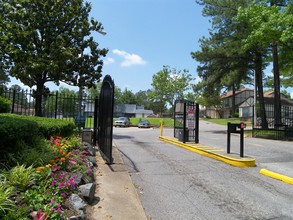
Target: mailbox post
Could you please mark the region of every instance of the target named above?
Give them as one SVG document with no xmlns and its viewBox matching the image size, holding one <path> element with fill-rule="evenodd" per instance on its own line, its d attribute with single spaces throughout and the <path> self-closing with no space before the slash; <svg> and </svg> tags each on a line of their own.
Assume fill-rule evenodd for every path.
<svg viewBox="0 0 293 220">
<path fill-rule="evenodd" d="M 240 157 L 244 157 L 244 129 L 246 126 L 246 124 L 242 122 L 238 124 L 233 124 L 229 122 L 227 124 L 227 153 L 230 154 L 231 135 L 231 133 L 239 133 L 240 135 Z"/>
</svg>

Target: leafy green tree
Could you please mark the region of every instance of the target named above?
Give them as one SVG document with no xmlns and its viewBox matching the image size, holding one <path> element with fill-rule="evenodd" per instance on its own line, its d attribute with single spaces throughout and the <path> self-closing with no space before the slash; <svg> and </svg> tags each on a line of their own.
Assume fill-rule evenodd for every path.
<svg viewBox="0 0 293 220">
<path fill-rule="evenodd" d="M 200 41 L 201 45 L 201 50 L 196 52 L 191 53 L 192 57 L 202 64 L 197 68 L 199 77 L 203 80 L 199 84 L 194 87 L 195 92 L 200 93 L 202 98 L 205 93 L 207 95 L 214 94 L 204 90 L 209 90 L 209 87 L 218 87 L 217 91 L 221 91 L 223 89 L 235 89 L 239 88 L 241 83 L 247 82 L 251 81 L 250 61 L 249 59 L 250 55 L 245 51 L 239 50 L 240 44 L 239 39 L 244 36 L 243 30 L 233 21 L 234 16 L 237 16 L 237 7 L 247 5 L 247 0 L 228 1 L 222 0 L 218 1 L 212 0 L 199 0 L 196 2 L 203 6 L 203 15 L 205 16 L 212 17 L 212 29 L 210 33 L 210 37 L 208 38 L 203 37 Z M 216 94 L 214 95 L 218 96 L 221 94 Z M 213 98 L 209 97 L 209 99 L 213 100 Z"/>
<path fill-rule="evenodd" d="M 0 64 L 0 85 L 4 85 L 8 83 L 9 82 L 10 82 L 9 76 L 5 73 L 4 69 Z"/>
<path fill-rule="evenodd" d="M 244 8 L 240 8 L 238 14 L 236 21 L 248 24 L 250 28 L 248 33 L 247 38 L 242 40 L 243 47 L 251 49 L 255 47 L 264 48 L 271 48 L 271 50 L 267 50 L 267 54 L 271 56 L 271 60 L 273 61 L 274 83 L 274 98 L 275 108 L 274 110 L 275 114 L 274 118 L 275 120 L 275 124 L 281 124 L 281 107 L 280 90 L 281 86 L 280 82 L 279 53 L 280 45 L 282 45 L 283 53 L 286 51 L 292 54 L 292 48 L 288 50 L 287 46 L 292 44 L 292 37 L 288 33 L 287 29 L 292 25 L 293 17 L 291 9 L 286 7 L 287 1 L 269 1 L 269 3 L 264 2 L 258 3 L 253 3 L 248 7 Z M 292 63 L 292 61 L 287 60 L 289 67 Z"/>
<path fill-rule="evenodd" d="M 134 94 L 135 96 L 136 104 L 142 106 L 144 106 L 145 109 L 150 109 L 150 101 L 148 97 L 148 92 L 149 94 L 150 90 L 147 91 L 143 91 L 141 90 L 139 91 Z"/>
<path fill-rule="evenodd" d="M 159 114 L 161 116 L 167 111 L 167 107 L 166 103 L 154 100 L 152 102 L 152 99 L 150 99 L 150 105 L 149 109 L 152 110 L 153 110 L 154 114 Z"/>
<path fill-rule="evenodd" d="M 191 75 L 188 70 L 178 71 L 176 69 L 172 69 L 168 66 L 163 66 L 163 70 L 160 71 L 153 75 L 152 82 L 152 88 L 150 93 L 149 91 L 149 98 L 154 102 L 162 103 L 161 108 L 163 109 L 166 105 L 167 104 L 171 106 L 173 108 L 174 103 L 176 99 L 184 99 L 186 94 L 185 93 L 189 88 L 190 90 L 190 82 L 192 79 Z"/>
<path fill-rule="evenodd" d="M 283 16 L 283 19 L 281 24 L 287 24 L 287 29 L 283 30 L 281 40 L 279 46 L 279 58 L 280 71 L 282 76 L 281 81 L 281 85 L 285 87 L 285 88 L 290 87 L 292 87 L 293 83 L 293 70 L 292 72 L 293 66 L 293 35 L 292 37 L 293 29 L 293 25 L 292 27 L 293 19 L 293 5 L 292 0 L 290 4 L 288 3 L 284 11 L 284 12 L 286 16 Z"/>
<path fill-rule="evenodd" d="M 267 64 L 265 61 L 267 49 L 257 45 L 251 48 L 246 48 L 242 47 L 242 40 L 246 39 L 251 29 L 249 22 L 237 22 L 235 19 L 238 13 L 238 7 L 247 8 L 254 1 L 250 0 L 237 0 L 233 1 L 219 0 L 198 0 L 197 2 L 203 6 L 203 15 L 211 17 L 212 27 L 209 38 L 203 38 L 201 41 L 201 51 L 193 52 L 191 56 L 202 64 L 198 68 L 199 76 L 203 79 L 200 83 L 194 87 L 195 92 L 201 93 L 201 98 L 208 98 L 207 103 L 215 103 L 217 106 L 217 96 L 221 95 L 216 93 L 216 91 L 219 93 L 224 89 L 234 90 L 238 88 L 243 84 L 251 83 L 253 73 L 255 76 L 257 84 L 256 85 L 259 96 L 259 100 L 261 109 L 261 117 L 264 121 L 263 126 L 266 126 L 266 121 L 263 94 L 263 85 L 262 81 L 263 75 L 263 70 Z M 212 86 L 215 91 L 210 91 Z M 215 95 L 214 99 L 211 95 Z"/>
<path fill-rule="evenodd" d="M 132 91 L 127 89 L 128 88 L 125 88 L 121 95 L 120 100 L 122 103 L 123 104 L 137 104 L 135 95 Z"/>
<path fill-rule="evenodd" d="M 124 103 L 123 103 L 122 99 L 121 96 L 122 98 L 122 93 L 121 89 L 117 86 L 115 86 L 114 91 L 114 104 L 117 104 L 115 105 L 120 104 L 126 104 Z"/>
<path fill-rule="evenodd" d="M 98 49 L 99 44 L 91 36 L 91 32 L 98 32 L 103 33 L 103 27 L 101 23 L 89 17 L 91 7 L 90 3 L 79 0 L 51 0 L 47 1 L 31 0 L 8 0 L 4 1 L 0 1 L 0 48 L 1 60 L 4 64 L 4 68 L 13 76 L 29 87 L 36 86 L 36 98 L 35 115 L 42 116 L 42 100 L 44 95 L 45 83 L 51 81 L 58 85 L 61 81 L 71 85 L 82 87 L 94 87 L 96 82 L 100 80 L 103 63 L 100 56 L 106 56 L 108 49 Z"/>
<path fill-rule="evenodd" d="M 101 82 L 100 82 L 96 84 L 95 88 L 93 87 L 86 90 L 86 92 L 90 98 L 94 99 L 95 97 L 99 97 L 100 92 L 102 84 Z"/>
</svg>

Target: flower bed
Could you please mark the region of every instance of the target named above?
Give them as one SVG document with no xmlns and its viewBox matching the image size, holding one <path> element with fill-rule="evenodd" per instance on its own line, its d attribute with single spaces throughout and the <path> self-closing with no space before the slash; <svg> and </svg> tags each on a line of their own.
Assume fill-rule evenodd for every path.
<svg viewBox="0 0 293 220">
<path fill-rule="evenodd" d="M 48 142 L 48 146 L 54 159 L 49 161 L 42 166 L 35 167 L 31 166 L 19 165 L 3 172 L 0 177 L 0 219 L 35 219 L 39 220 L 52 219 L 65 219 L 73 215 L 79 215 L 80 213 L 72 208 L 72 204 L 70 200 L 71 195 L 79 193 L 78 187 L 82 182 L 82 177 L 89 179 L 93 178 L 92 172 L 93 164 L 88 160 L 89 156 L 89 151 L 84 150 L 83 146 L 74 144 L 63 138 L 60 137 L 52 138 Z"/>
</svg>

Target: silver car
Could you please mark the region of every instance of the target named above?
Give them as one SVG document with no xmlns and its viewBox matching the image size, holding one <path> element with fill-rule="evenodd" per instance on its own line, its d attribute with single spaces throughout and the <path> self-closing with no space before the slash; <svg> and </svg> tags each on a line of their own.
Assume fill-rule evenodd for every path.
<svg viewBox="0 0 293 220">
<path fill-rule="evenodd" d="M 130 122 L 128 118 L 126 117 L 120 117 L 114 121 L 114 126 L 117 127 L 117 126 L 122 127 L 128 127 L 130 124 Z"/>
<path fill-rule="evenodd" d="M 139 128 L 150 128 L 150 122 L 147 120 L 143 120 L 139 122 L 138 127 Z"/>
</svg>

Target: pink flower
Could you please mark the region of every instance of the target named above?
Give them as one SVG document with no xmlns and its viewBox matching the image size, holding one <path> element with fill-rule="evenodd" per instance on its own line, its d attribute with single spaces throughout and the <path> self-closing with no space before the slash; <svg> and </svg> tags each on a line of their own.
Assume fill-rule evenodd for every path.
<svg viewBox="0 0 293 220">
<path fill-rule="evenodd" d="M 67 194 L 65 193 L 61 193 L 60 195 L 65 198 L 66 196 L 67 198 Z"/>
<path fill-rule="evenodd" d="M 48 214 L 44 212 L 41 211 L 43 210 L 39 210 L 36 212 L 34 212 L 30 215 L 32 216 L 34 220 L 46 220 L 48 218 Z"/>
<path fill-rule="evenodd" d="M 58 187 L 59 188 L 61 189 L 64 185 L 64 182 L 61 182 Z"/>
<path fill-rule="evenodd" d="M 53 172 L 54 172 L 60 169 L 62 167 L 60 166 L 59 166 L 55 164 L 55 166 L 54 164 L 51 168 Z"/>
<path fill-rule="evenodd" d="M 74 180 L 74 177 L 71 177 L 69 181 L 70 181 L 70 185 L 75 186 L 76 184 Z"/>
<path fill-rule="evenodd" d="M 62 211 L 60 207 L 56 210 L 56 212 L 61 213 L 62 213 Z"/>
<path fill-rule="evenodd" d="M 69 163 L 73 164 L 77 164 L 77 162 L 71 158 L 69 159 Z"/>
<path fill-rule="evenodd" d="M 53 179 L 51 183 L 51 186 L 54 186 L 56 182 L 57 181 Z"/>
</svg>

